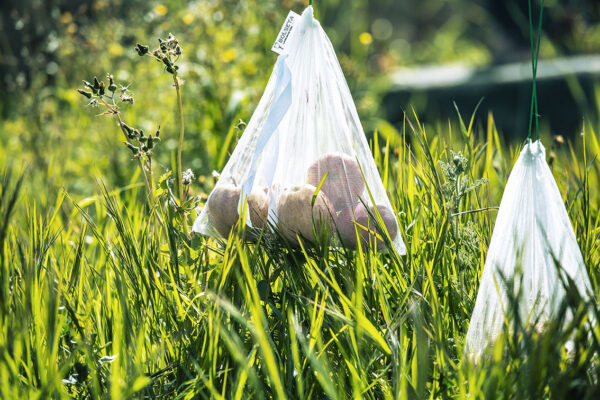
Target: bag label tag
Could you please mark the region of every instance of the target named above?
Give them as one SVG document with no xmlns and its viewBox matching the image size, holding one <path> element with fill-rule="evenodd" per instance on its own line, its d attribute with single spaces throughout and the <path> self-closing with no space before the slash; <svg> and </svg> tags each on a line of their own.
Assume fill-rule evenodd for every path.
<svg viewBox="0 0 600 400">
<path fill-rule="evenodd" d="M 271 50 L 278 54 L 282 54 L 284 52 L 286 44 L 291 35 L 293 29 L 295 24 L 301 16 L 293 11 L 290 11 L 283 25 Z"/>
</svg>

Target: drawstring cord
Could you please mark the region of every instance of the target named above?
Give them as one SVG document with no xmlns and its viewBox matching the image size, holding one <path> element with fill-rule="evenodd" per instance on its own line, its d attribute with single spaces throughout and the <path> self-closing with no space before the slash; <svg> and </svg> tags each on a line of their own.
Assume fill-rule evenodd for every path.
<svg viewBox="0 0 600 400">
<path fill-rule="evenodd" d="M 539 21 L 537 30 L 536 43 L 534 41 L 533 25 L 531 0 L 528 0 L 528 8 L 531 46 L 532 68 L 532 94 L 530 110 L 530 115 L 528 137 L 528 142 L 531 143 L 532 130 L 534 115 L 535 117 L 536 135 L 536 139 L 539 140 L 539 122 L 536 81 L 541 33 L 542 18 L 544 5 L 544 0 L 541 0 L 541 5 L 540 10 Z"/>
</svg>

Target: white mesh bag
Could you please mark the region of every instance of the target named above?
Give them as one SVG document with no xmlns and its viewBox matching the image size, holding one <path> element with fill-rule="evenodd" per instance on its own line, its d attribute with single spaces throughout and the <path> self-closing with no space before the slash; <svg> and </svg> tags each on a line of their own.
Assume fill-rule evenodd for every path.
<svg viewBox="0 0 600 400">
<path fill-rule="evenodd" d="M 394 249 L 400 254 L 405 254 L 405 247 L 398 228 L 397 218 L 385 191 L 367 142 L 351 95 L 333 48 L 325 32 L 313 15 L 313 9 L 309 6 L 296 20 L 291 30 L 284 25 L 286 43 L 278 58 L 264 93 L 239 142 L 224 169 L 206 204 L 194 224 L 193 231 L 216 237 L 226 237 L 238 221 L 241 209 L 246 213 L 246 224 L 251 228 L 277 227 L 290 242 L 295 243 L 299 240 L 312 242 L 314 238 L 313 225 L 318 235 L 325 226 L 334 237 L 334 243 L 342 243 L 348 247 L 355 247 L 359 242 L 383 249 L 385 245 L 384 235 L 389 238 Z M 312 206 L 313 196 L 321 181 L 322 185 Z"/>
<path fill-rule="evenodd" d="M 522 295 L 519 299 L 518 311 L 521 321 L 535 321 L 542 323 L 557 315 L 560 303 L 566 294 L 558 273 L 565 274 L 574 280 L 581 295 L 586 299 L 591 292 L 591 286 L 578 244 L 560 193 L 545 158 L 545 150 L 540 141 L 525 145 L 510 175 L 504 191 L 485 263 L 480 286 L 465 342 L 466 354 L 478 358 L 489 344 L 502 332 L 506 313 L 508 309 L 507 290 L 501 275 L 509 280 L 514 277 L 515 293 L 519 287 Z"/>
</svg>

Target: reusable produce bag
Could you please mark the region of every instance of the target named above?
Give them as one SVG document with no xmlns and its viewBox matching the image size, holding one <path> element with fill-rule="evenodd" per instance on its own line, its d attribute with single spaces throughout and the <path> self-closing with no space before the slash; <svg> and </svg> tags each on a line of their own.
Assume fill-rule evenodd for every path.
<svg viewBox="0 0 600 400">
<path fill-rule="evenodd" d="M 519 299 L 518 310 L 521 321 L 534 321 L 542 323 L 556 316 L 565 293 L 559 274 L 570 277 L 575 283 L 580 294 L 585 298 L 591 293 L 591 286 L 578 244 L 560 193 L 545 158 L 545 149 L 539 140 L 525 145 L 509 177 L 501 202 L 490 244 L 478 294 L 466 338 L 465 349 L 467 354 L 477 357 L 502 332 L 506 314 L 509 309 L 506 283 L 514 278 L 514 294 L 519 287 L 522 295 Z M 515 273 L 520 269 L 520 274 Z"/>
<path fill-rule="evenodd" d="M 240 140 L 224 169 L 206 204 L 194 224 L 193 231 L 217 237 L 226 237 L 237 222 L 241 211 L 246 212 L 246 224 L 253 228 L 268 228 L 275 225 L 291 243 L 296 244 L 300 241 L 314 242 L 313 225 L 318 235 L 325 229 L 333 235 L 335 241 L 349 247 L 356 247 L 359 240 L 365 245 L 370 244 L 382 250 L 385 246 L 382 234 L 387 233 L 395 250 L 400 254 L 405 254 L 405 247 L 398 229 L 397 219 L 386 193 L 372 156 L 347 84 L 331 43 L 319 23 L 313 16 L 313 10 L 310 6 L 300 15 L 290 13 L 273 49 L 280 53 L 263 95 Z M 313 195 L 322 182 L 313 205 Z"/>
</svg>

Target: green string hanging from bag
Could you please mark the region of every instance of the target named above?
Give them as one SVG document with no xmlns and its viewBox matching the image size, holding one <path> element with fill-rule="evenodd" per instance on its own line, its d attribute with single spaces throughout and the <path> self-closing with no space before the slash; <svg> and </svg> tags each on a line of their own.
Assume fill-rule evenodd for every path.
<svg viewBox="0 0 600 400">
<path fill-rule="evenodd" d="M 539 122 L 536 81 L 536 78 L 538 62 L 541 33 L 542 20 L 544 4 L 544 0 L 541 1 L 539 20 L 537 30 L 537 35 L 534 39 L 533 26 L 532 9 L 531 0 L 528 0 L 528 9 L 531 47 L 532 75 L 532 94 L 530 110 L 530 115 L 528 135 L 528 140 L 531 141 L 533 121 L 535 115 L 536 140 L 539 140 Z"/>
</svg>

